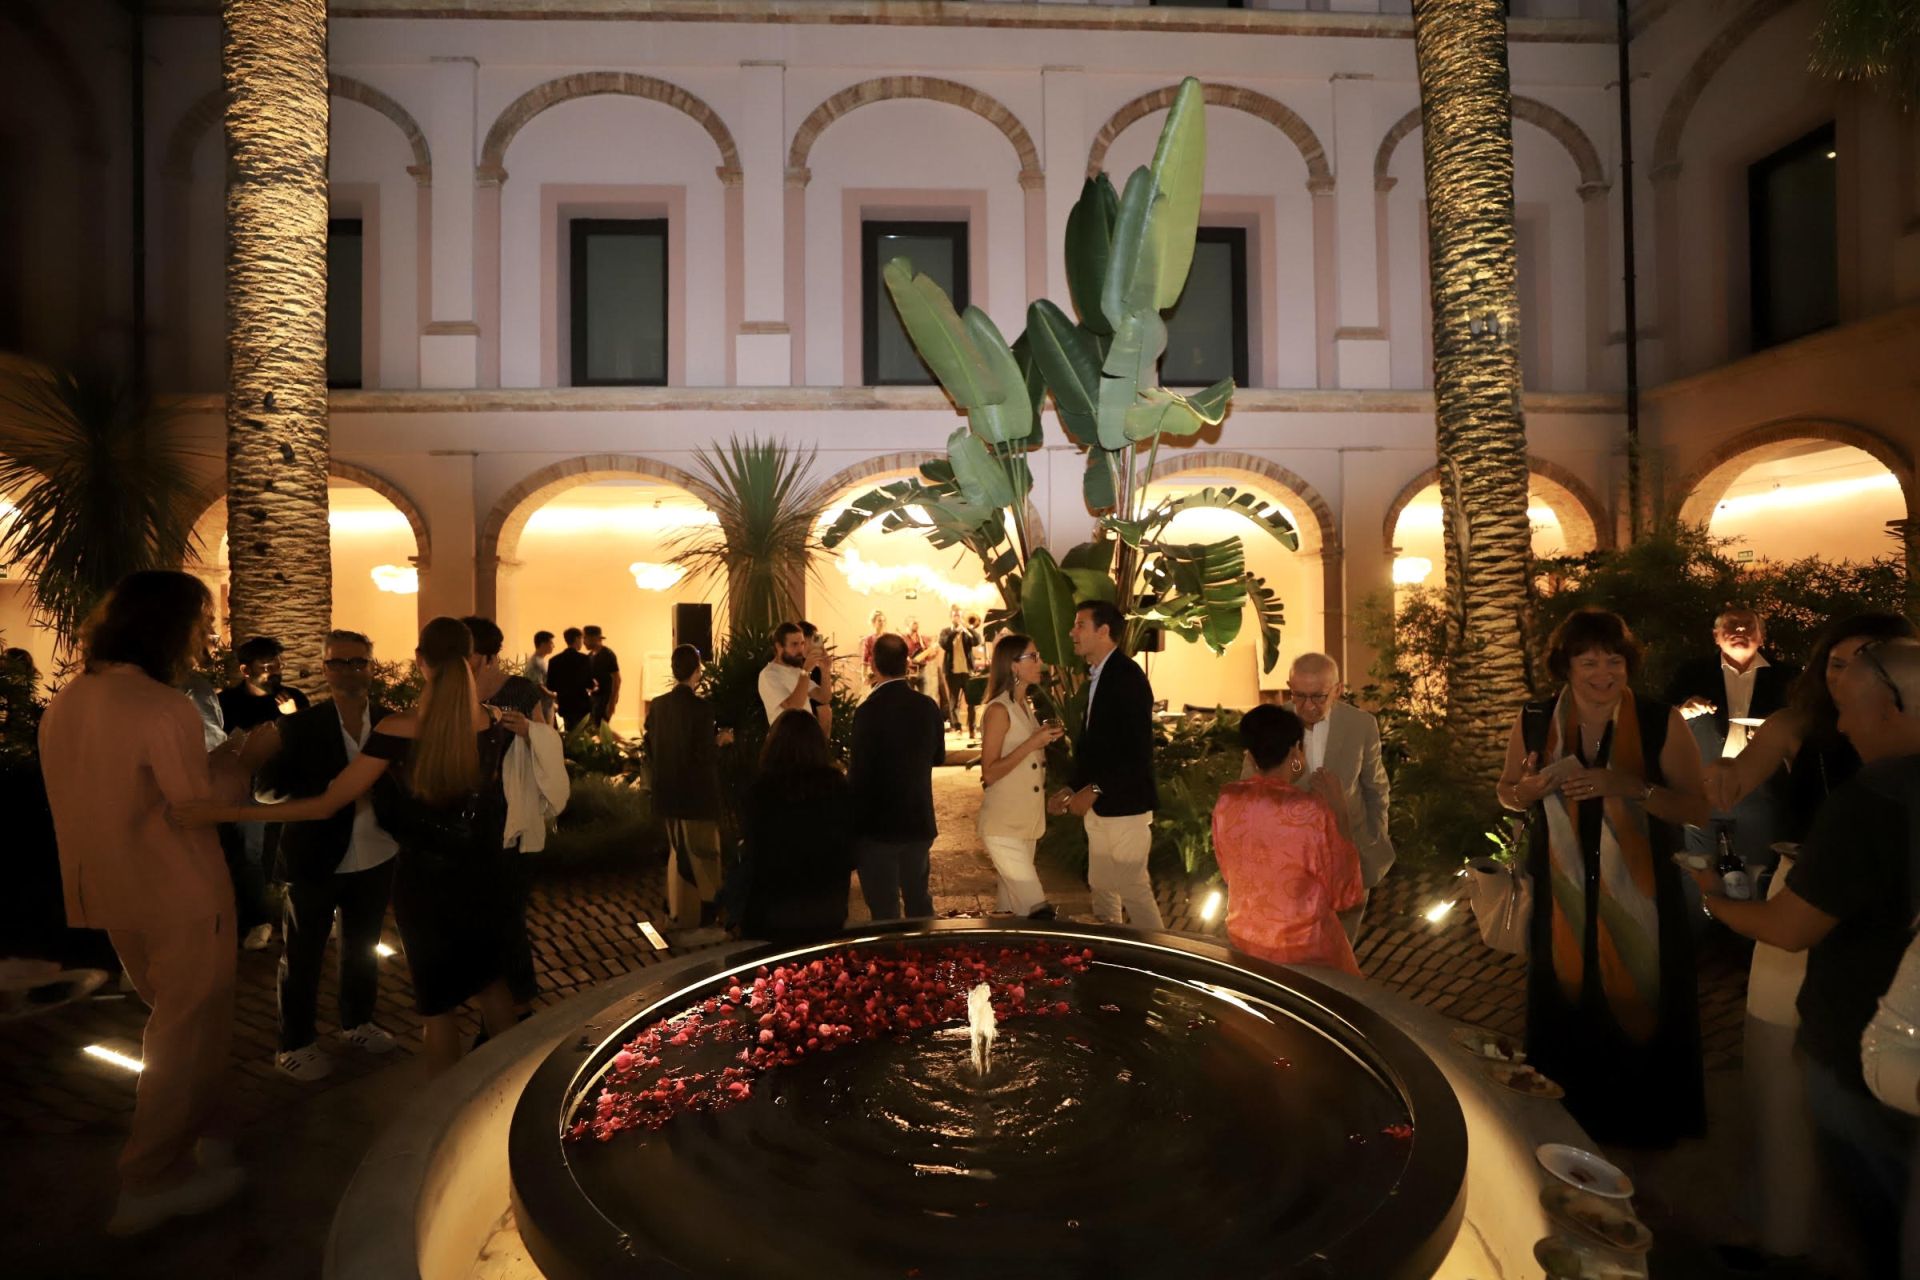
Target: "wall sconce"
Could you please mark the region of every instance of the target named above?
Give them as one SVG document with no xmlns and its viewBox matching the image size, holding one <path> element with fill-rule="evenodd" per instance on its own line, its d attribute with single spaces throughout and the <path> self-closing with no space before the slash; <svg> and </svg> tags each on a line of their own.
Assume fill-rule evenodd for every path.
<svg viewBox="0 0 1920 1280">
<path fill-rule="evenodd" d="M 382 592 L 406 595 L 417 594 L 419 590 L 418 567 L 384 564 L 373 567 L 370 575 L 378 590 Z"/>
<path fill-rule="evenodd" d="M 633 562 L 627 567 L 634 577 L 636 586 L 642 590 L 659 592 L 669 590 L 685 577 L 686 569 L 682 566 L 649 562 Z"/>
</svg>

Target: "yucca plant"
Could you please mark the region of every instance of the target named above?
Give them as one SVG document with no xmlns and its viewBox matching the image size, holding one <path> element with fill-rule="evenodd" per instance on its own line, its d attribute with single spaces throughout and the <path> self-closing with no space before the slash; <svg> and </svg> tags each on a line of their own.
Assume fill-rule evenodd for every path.
<svg viewBox="0 0 1920 1280">
<path fill-rule="evenodd" d="M 1810 61 L 1815 73 L 1834 79 L 1866 82 L 1884 92 L 1905 111 L 1920 103 L 1920 7 L 1911 0 L 1825 0 L 1813 37 Z"/>
<path fill-rule="evenodd" d="M 773 439 L 734 437 L 723 447 L 701 448 L 694 461 L 704 491 L 700 495 L 718 522 L 675 536 L 671 563 L 687 568 L 690 575 L 725 584 L 729 634 L 763 644 L 780 621 L 799 619 L 801 588 L 812 569 L 811 556 L 818 543 L 813 527 L 831 494 L 813 478 L 815 450 L 796 451 Z"/>
<path fill-rule="evenodd" d="M 0 372 L 0 493 L 13 510 L 0 524 L 0 560 L 18 563 L 28 572 L 34 613 L 71 645 L 82 622 L 121 577 L 138 570 L 178 567 L 188 550 L 198 493 L 188 466 L 188 454 L 169 427 L 170 414 L 118 380 L 17 361 Z"/>
</svg>

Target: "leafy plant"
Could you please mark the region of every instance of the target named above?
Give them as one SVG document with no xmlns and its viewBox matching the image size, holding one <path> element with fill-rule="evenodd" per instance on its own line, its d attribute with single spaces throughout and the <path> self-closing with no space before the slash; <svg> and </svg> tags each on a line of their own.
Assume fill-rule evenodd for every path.
<svg viewBox="0 0 1920 1280">
<path fill-rule="evenodd" d="M 975 554 L 1003 599 L 987 625 L 1019 628 L 1034 636 L 1064 707 L 1078 707 L 1083 668 L 1067 640 L 1076 601 L 1103 599 L 1120 605 L 1128 619 L 1127 650 L 1156 628 L 1220 652 L 1237 636 L 1249 603 L 1255 608 L 1267 670 L 1277 661 L 1283 610 L 1275 594 L 1247 569 L 1239 537 L 1203 544 L 1173 544 L 1164 537 L 1172 520 L 1185 509 L 1212 508 L 1244 515 L 1256 529 L 1295 550 L 1298 536 L 1279 508 L 1227 487 L 1147 505 L 1135 459 L 1144 446 L 1149 477 L 1163 437 L 1191 437 L 1225 419 L 1234 387 L 1230 378 L 1187 396 L 1158 385 L 1158 365 L 1168 337 L 1162 313 L 1180 300 L 1193 258 L 1205 162 L 1204 110 L 1198 81 L 1188 78 L 1176 93 L 1151 164 L 1135 170 L 1119 194 L 1103 173 L 1087 180 L 1066 228 L 1067 276 L 1077 321 L 1046 298 L 1030 304 L 1025 331 L 1010 344 L 977 306 L 958 313 L 941 287 L 902 258 L 887 264 L 882 275 L 910 339 L 968 422 L 949 436 L 946 458 L 922 466 L 920 476 L 883 486 L 858 498 L 822 537 L 829 549 L 875 519 L 886 532 L 917 530 L 938 548 L 961 546 Z M 1084 455 L 1083 497 L 1100 519 L 1101 536 L 1058 557 L 1033 543 L 1025 519 L 1033 478 L 1025 455 L 1044 443 L 1040 411 L 1048 394 L 1070 440 Z M 1069 731 L 1077 734 L 1080 716 L 1068 715 Z"/>
<path fill-rule="evenodd" d="M 557 820 L 542 853 L 533 856 L 553 866 L 586 867 L 611 863 L 632 866 L 646 855 L 664 851 L 665 830 L 654 820 L 650 795 L 629 781 L 591 773 L 573 777 L 568 804 Z"/>
<path fill-rule="evenodd" d="M 696 469 L 704 480 L 702 498 L 717 521 L 676 536 L 671 562 L 713 582 L 726 583 L 729 633 L 764 640 L 781 621 L 800 617 L 798 589 L 812 570 L 812 553 L 817 547 L 814 525 L 831 494 L 812 478 L 815 450 L 797 452 L 772 439 L 735 437 L 723 448 L 701 448 L 695 455 Z"/>
<path fill-rule="evenodd" d="M 1899 107 L 1910 110 L 1920 99 L 1920 9 L 1908 0 L 1825 0 L 1813 35 L 1810 65 L 1816 73 L 1833 79 L 1863 81 L 1884 90 Z"/>
<path fill-rule="evenodd" d="M 188 550 L 198 493 L 177 433 L 168 429 L 168 415 L 124 382 L 13 360 L 0 369 L 0 492 L 13 509 L 0 525 L 0 560 L 18 561 L 28 570 L 33 611 L 71 645 L 84 619 L 122 577 L 137 570 L 178 567 Z"/>
</svg>

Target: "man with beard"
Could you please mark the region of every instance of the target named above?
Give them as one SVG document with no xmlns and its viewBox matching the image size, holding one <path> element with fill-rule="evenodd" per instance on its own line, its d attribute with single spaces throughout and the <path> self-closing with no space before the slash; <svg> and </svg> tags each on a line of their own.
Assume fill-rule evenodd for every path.
<svg viewBox="0 0 1920 1280">
<path fill-rule="evenodd" d="M 590 656 L 582 649 L 584 634 L 580 628 L 570 627 L 563 632 L 565 648 L 548 659 L 546 687 L 553 692 L 558 713 L 566 732 L 570 733 L 586 721 L 591 711 L 593 680 Z"/>
<path fill-rule="evenodd" d="M 818 717 L 822 706 L 830 706 L 830 694 L 807 675 L 811 668 L 830 669 L 830 657 L 817 640 L 810 644 L 800 625 L 793 622 L 783 622 L 774 630 L 773 657 L 759 675 L 758 688 L 770 725 L 785 711 L 812 709 Z"/>
</svg>

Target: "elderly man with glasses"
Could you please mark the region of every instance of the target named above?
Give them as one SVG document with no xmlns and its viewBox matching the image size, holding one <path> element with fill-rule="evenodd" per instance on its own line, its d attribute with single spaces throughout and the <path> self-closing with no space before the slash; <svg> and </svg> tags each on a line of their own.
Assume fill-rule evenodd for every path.
<svg viewBox="0 0 1920 1280">
<path fill-rule="evenodd" d="M 1326 654 L 1308 653 L 1295 658 L 1289 673 L 1286 705 L 1299 717 L 1305 727 L 1305 766 L 1295 786 L 1312 790 L 1348 818 L 1352 841 L 1359 849 L 1364 887 L 1369 891 L 1380 882 L 1396 858 L 1389 832 L 1389 783 L 1382 760 L 1379 728 L 1375 716 L 1340 700 L 1344 689 L 1338 664 Z M 1365 908 L 1364 898 L 1359 906 L 1338 916 L 1350 942 L 1357 939 Z"/>
</svg>

